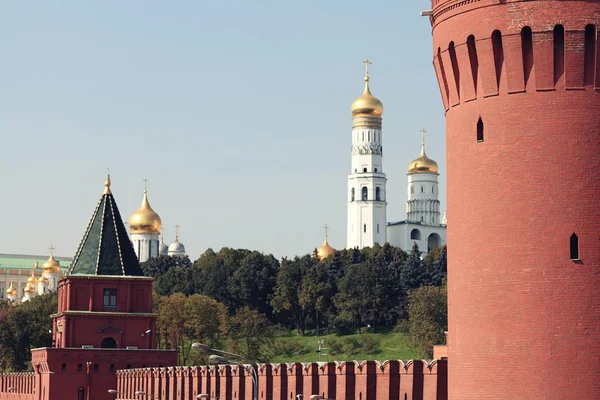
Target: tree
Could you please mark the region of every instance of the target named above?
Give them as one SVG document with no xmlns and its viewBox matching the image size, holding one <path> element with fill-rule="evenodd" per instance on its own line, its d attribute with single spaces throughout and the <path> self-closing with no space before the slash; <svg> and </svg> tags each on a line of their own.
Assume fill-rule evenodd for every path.
<svg viewBox="0 0 600 400">
<path fill-rule="evenodd" d="M 245 306 L 249 307 L 267 315 L 268 317 L 272 317 L 273 310 L 270 302 L 273 296 L 279 264 L 277 260 L 271 255 L 266 256 L 256 251 L 254 251 L 241 260 L 239 267 L 233 273 L 228 283 L 228 287 L 235 309 Z"/>
<path fill-rule="evenodd" d="M 434 345 L 443 343 L 445 339 L 445 332 L 447 329 L 447 294 L 446 285 L 440 287 L 432 286 L 423 286 L 409 293 L 409 304 L 408 309 L 410 330 L 414 343 L 420 351 L 422 356 L 431 359 Z"/>
<path fill-rule="evenodd" d="M 268 351 L 267 346 L 272 345 L 274 338 L 274 332 L 266 316 L 258 311 L 245 306 L 239 309 L 236 314 L 228 319 L 226 323 L 226 331 L 230 341 L 231 350 L 237 352 L 253 362 L 266 362 L 268 357 Z"/>
<path fill-rule="evenodd" d="M 191 267 L 191 262 L 187 256 L 183 257 L 177 256 L 169 256 L 161 255 L 155 258 L 151 258 L 144 262 L 140 263 L 140 266 L 145 276 L 157 278 L 162 276 L 166 274 L 171 268 L 176 267 Z"/>
<path fill-rule="evenodd" d="M 298 334 L 304 336 L 306 327 L 306 320 L 308 312 L 300 302 L 299 295 L 300 286 L 308 270 L 314 263 L 313 259 L 307 255 L 301 258 L 297 257 L 291 261 L 283 258 L 277 276 L 273 298 L 271 304 L 275 312 L 280 315 L 288 315 L 297 330 Z"/>
<path fill-rule="evenodd" d="M 180 349 L 179 356 L 179 361 L 180 365 L 184 365 L 190 350 L 183 346 L 184 342 L 184 332 L 186 317 L 185 311 L 187 300 L 186 296 L 181 293 L 176 293 L 172 295 L 160 298 L 158 308 L 157 327 L 158 335 L 162 345 L 168 349 Z"/>
<path fill-rule="evenodd" d="M 194 341 L 205 341 L 212 347 L 216 347 L 219 336 L 222 332 L 222 325 L 226 317 L 227 311 L 225 306 L 215 300 L 203 295 L 193 294 L 187 300 L 184 306 L 184 326 L 185 336 Z"/>
</svg>

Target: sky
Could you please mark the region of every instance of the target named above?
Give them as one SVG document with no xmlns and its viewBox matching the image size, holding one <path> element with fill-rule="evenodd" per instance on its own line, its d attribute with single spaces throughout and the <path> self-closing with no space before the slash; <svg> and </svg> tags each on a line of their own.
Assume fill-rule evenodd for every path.
<svg viewBox="0 0 600 400">
<path fill-rule="evenodd" d="M 371 92 L 383 102 L 383 170 L 387 175 L 388 221 L 405 220 L 407 165 L 420 154 L 420 129 L 427 129 L 426 153 L 440 165 L 440 196 L 442 211 L 446 206 L 444 113 L 432 64 L 431 29 L 428 19 L 420 16 L 418 11 L 429 8 L 429 1 L 314 1 L 258 0 L 188 1 L 118 0 L 94 1 L 64 0 L 60 2 L 14 1 L 0 5 L 0 132 L 1 144 L 0 253 L 47 254 L 52 244 L 58 256 L 73 257 L 102 191 L 108 167 L 112 178 L 112 190 L 124 221 L 140 206 L 146 177 L 150 204 L 162 219 L 167 244 L 175 239 L 175 225 L 180 225 L 180 239 L 193 261 L 208 248 L 245 248 L 287 257 L 309 253 L 323 242 L 323 225 L 329 225 L 329 244 L 338 249 L 345 247 L 347 178 L 350 168 L 351 123 L 350 102 L 363 92 L 364 58 L 370 59 Z"/>
</svg>

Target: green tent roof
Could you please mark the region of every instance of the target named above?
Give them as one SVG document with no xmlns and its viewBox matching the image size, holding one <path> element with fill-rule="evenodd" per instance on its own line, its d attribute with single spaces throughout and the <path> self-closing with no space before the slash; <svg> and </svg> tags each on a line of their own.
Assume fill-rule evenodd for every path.
<svg viewBox="0 0 600 400">
<path fill-rule="evenodd" d="M 75 275 L 79 274 L 92 275 L 139 276 L 144 276 L 142 271 L 113 196 L 110 190 L 110 177 L 106 184 L 106 188 L 96 207 L 87 229 L 68 271 L 67 275 Z"/>
</svg>

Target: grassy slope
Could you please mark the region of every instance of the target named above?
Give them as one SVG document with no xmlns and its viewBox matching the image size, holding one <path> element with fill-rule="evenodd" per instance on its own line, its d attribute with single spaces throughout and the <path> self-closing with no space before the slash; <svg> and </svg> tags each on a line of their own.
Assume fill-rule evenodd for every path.
<svg viewBox="0 0 600 400">
<path fill-rule="evenodd" d="M 281 355 L 273 357 L 272 362 L 314 362 L 319 361 L 319 356 L 316 351 L 318 346 L 316 341 L 323 340 L 326 342 L 330 337 L 342 342 L 348 338 L 354 338 L 362 344 L 365 336 L 369 336 L 380 343 L 373 352 L 367 353 L 364 349 L 360 349 L 353 354 L 346 353 L 323 355 L 322 356 L 320 361 L 341 361 L 364 360 L 396 360 L 419 359 L 419 353 L 413 346 L 409 335 L 403 333 L 391 332 L 385 333 L 337 336 L 336 334 L 320 336 L 300 336 L 278 337 L 278 341 L 293 343 L 298 343 L 302 345 L 302 351 L 298 352 L 291 356 Z M 323 354 L 331 353 L 329 350 L 323 350 Z"/>
</svg>

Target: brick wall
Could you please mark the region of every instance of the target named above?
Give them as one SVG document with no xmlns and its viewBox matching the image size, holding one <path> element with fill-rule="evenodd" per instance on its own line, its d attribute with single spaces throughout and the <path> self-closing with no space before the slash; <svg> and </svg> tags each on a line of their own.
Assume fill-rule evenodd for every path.
<svg viewBox="0 0 600 400">
<path fill-rule="evenodd" d="M 261 364 L 257 365 L 258 385 L 258 398 L 266 400 L 295 400 L 298 394 L 302 394 L 306 400 L 311 394 L 320 394 L 328 398 L 355 400 L 447 400 L 447 360 L 439 360 L 431 362 L 419 360 L 404 361 L 373 361 L 330 363 L 319 363 Z M 241 399 L 252 399 L 252 379 L 242 367 L 221 365 L 219 366 L 147 368 L 127 370 L 119 370 L 117 374 L 119 398 L 134 398 L 135 391 L 142 391 L 152 395 L 155 399 L 182 400 L 192 400 L 204 393 L 224 400 Z"/>
</svg>

